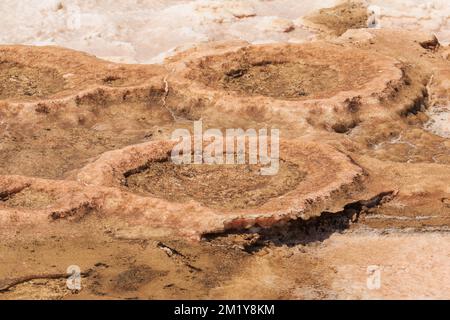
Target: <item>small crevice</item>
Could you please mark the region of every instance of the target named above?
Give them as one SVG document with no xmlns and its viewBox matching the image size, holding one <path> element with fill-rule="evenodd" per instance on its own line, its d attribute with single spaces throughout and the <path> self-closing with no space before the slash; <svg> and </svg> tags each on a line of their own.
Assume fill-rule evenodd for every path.
<svg viewBox="0 0 450 320">
<path fill-rule="evenodd" d="M 51 212 L 49 216 L 50 220 L 53 221 L 62 220 L 79 221 L 88 215 L 94 212 L 97 212 L 97 206 L 93 203 L 88 201 L 80 204 L 76 207 L 68 209 L 55 211 Z"/>
<path fill-rule="evenodd" d="M 323 212 L 320 216 L 311 218 L 307 220 L 298 219 L 287 223 L 283 225 L 275 225 L 269 228 L 263 229 L 254 228 L 247 230 L 233 231 L 217 234 L 212 234 L 204 235 L 203 239 L 215 245 L 237 247 L 249 253 L 255 253 L 267 246 L 271 245 L 292 247 L 298 245 L 305 245 L 326 240 L 334 233 L 341 233 L 348 229 L 359 220 L 360 216 L 370 209 L 392 200 L 396 194 L 395 190 L 380 193 L 373 197 L 367 200 L 362 200 L 350 203 L 344 206 L 343 210 L 338 212 Z"/>
<path fill-rule="evenodd" d="M 177 263 L 185 266 L 189 268 L 191 271 L 200 272 L 203 270 L 191 264 L 188 257 L 183 254 L 179 251 L 167 245 L 162 242 L 158 241 L 156 244 L 157 248 L 158 248 L 165 252 L 168 257 L 174 259 Z"/>
<path fill-rule="evenodd" d="M 19 277 L 0 280 L 0 293 L 6 292 L 12 289 L 16 286 L 22 284 L 35 280 L 48 279 L 48 280 L 52 279 L 55 280 L 62 279 L 66 279 L 71 275 L 68 273 L 51 273 L 49 274 L 35 274 L 23 276 Z M 91 274 L 93 270 L 89 269 L 88 271 L 80 273 L 80 276 L 87 277 Z"/>
<path fill-rule="evenodd" d="M 416 115 L 421 112 L 424 112 L 428 107 L 428 98 L 429 98 L 427 89 L 423 89 L 421 95 L 415 99 L 414 100 L 406 109 L 401 112 L 401 116 L 403 117 L 407 117 L 409 115 Z"/>
</svg>

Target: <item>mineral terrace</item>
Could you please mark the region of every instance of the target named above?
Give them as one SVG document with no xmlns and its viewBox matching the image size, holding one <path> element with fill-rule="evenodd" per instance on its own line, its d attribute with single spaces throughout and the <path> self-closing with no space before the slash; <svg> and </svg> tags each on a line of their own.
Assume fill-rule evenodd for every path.
<svg viewBox="0 0 450 320">
<path fill-rule="evenodd" d="M 274 299 L 389 298 L 450 298 L 450 142 L 449 138 L 450 50 L 431 35 L 392 29 L 348 29 L 359 25 L 358 18 L 337 31 L 332 22 L 311 18 L 311 23 L 323 25 L 327 33 L 323 40 L 300 44 L 275 44 L 253 45 L 243 41 L 223 41 L 199 45 L 170 57 L 161 65 L 131 65 L 103 61 L 91 55 L 57 47 L 0 46 L 0 298 L 98 299 L 113 298 L 270 298 Z M 170 160 L 172 130 L 180 128 L 191 130 L 194 121 L 202 119 L 204 128 L 278 128 L 280 132 L 280 170 L 276 176 L 259 176 L 257 165 L 174 165 Z M 79 265 L 82 272 L 82 291 L 71 291 L 65 287 L 65 272 L 69 265 Z M 382 285 L 374 291 L 366 286 L 367 268 L 372 265 L 381 267 Z"/>
</svg>

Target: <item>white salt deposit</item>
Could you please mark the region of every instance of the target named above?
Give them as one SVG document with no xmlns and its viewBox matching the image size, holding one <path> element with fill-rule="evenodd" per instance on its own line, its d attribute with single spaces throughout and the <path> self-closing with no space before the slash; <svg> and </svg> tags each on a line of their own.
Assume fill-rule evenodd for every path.
<svg viewBox="0 0 450 320">
<path fill-rule="evenodd" d="M 174 48 L 200 42 L 215 40 L 241 39 L 253 42 L 292 41 L 303 41 L 312 36 L 311 32 L 300 27 L 294 28 L 292 20 L 300 16 L 311 12 L 323 6 L 333 6 L 338 0 L 310 1 L 284 0 L 266 1 L 262 0 L 222 1 L 200 0 L 193 1 L 181 0 L 129 0 L 125 1 L 97 0 L 1 0 L 0 5 L 2 16 L 0 23 L 0 43 L 44 45 L 52 44 L 88 52 L 101 57 L 116 61 L 147 63 L 160 61 Z"/>
<path fill-rule="evenodd" d="M 1 0 L 0 5 L 2 16 L 0 23 L 0 43 L 8 44 L 58 45 L 87 52 L 114 61 L 145 63 L 159 62 L 176 48 L 181 46 L 185 48 L 192 44 L 206 41 L 240 39 L 256 43 L 277 42 L 281 41 L 300 42 L 308 40 L 315 35 L 300 23 L 297 19 L 324 7 L 331 7 L 339 3 L 339 0 L 323 0 L 319 1 L 301 0 Z M 436 33 L 442 42 L 450 42 L 449 9 L 448 0 L 367 0 L 367 3 L 380 8 L 380 21 L 382 27 L 398 27 L 416 30 L 428 30 Z"/>
<path fill-rule="evenodd" d="M 445 138 L 450 138 L 450 106 L 435 106 L 426 111 L 430 118 L 429 122 L 426 123 L 425 128 L 429 131 L 437 135 L 441 136 Z"/>
</svg>

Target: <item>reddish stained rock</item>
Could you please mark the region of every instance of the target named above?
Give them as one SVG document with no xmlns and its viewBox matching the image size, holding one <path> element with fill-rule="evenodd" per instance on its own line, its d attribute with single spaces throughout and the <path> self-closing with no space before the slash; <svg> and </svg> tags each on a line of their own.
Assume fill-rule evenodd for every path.
<svg viewBox="0 0 450 320">
<path fill-rule="evenodd" d="M 2 81 L 2 87 L 0 99 L 15 102 L 27 102 L 51 100 L 77 95 L 97 88 L 128 87 L 141 85 L 156 75 L 160 74 L 163 68 L 156 65 L 129 65 L 112 63 L 98 59 L 94 56 L 68 49 L 58 47 L 14 46 L 0 45 L 0 78 L 4 76 L 17 78 L 17 81 Z"/>
<path fill-rule="evenodd" d="M 322 196 L 326 194 L 331 194 L 345 185 L 350 185 L 358 181 L 362 174 L 362 169 L 357 166 L 345 155 L 329 146 L 300 140 L 281 140 L 280 145 L 280 160 L 297 166 L 298 170 L 306 172 L 306 176 L 294 190 L 299 193 L 291 197 L 286 195 L 283 201 L 275 201 L 268 207 L 270 212 L 275 208 L 283 208 L 286 199 L 297 200 L 298 194 L 302 194 L 305 199 L 309 198 L 314 199 L 316 194 Z M 159 141 L 137 145 L 106 153 L 96 161 L 81 169 L 76 176 L 76 180 L 89 184 L 117 186 L 122 182 L 125 173 L 144 167 L 149 167 L 154 161 L 170 161 L 170 152 L 175 142 L 167 141 Z M 215 169 L 220 170 L 220 164 Z M 259 207 L 258 211 L 263 210 Z M 304 201 L 299 199 L 300 203 Z"/>
<path fill-rule="evenodd" d="M 385 148 L 384 137 L 372 132 L 386 122 L 397 128 L 407 127 L 400 116 L 410 112 L 411 101 L 423 97 L 423 73 L 409 71 L 393 52 L 383 55 L 366 50 L 356 49 L 343 40 L 344 45 L 321 42 L 297 45 L 270 45 L 250 46 L 244 42 L 216 43 L 194 48 L 169 59 L 164 67 L 148 66 L 129 66 L 106 63 L 89 56 L 63 49 L 61 57 L 58 48 L 5 47 L 1 51 L 7 63 L 24 64 L 25 58 L 44 57 L 39 61 L 56 61 L 52 67 L 68 79 L 64 87 L 48 93 L 45 99 L 19 96 L 18 100 L 7 98 L 2 110 L 8 132 L 17 145 L 18 128 L 29 127 L 28 135 L 33 136 L 48 128 L 42 118 L 58 123 L 58 130 L 67 131 L 67 115 L 76 114 L 78 109 L 92 108 L 93 117 L 84 119 L 95 132 L 103 132 L 113 125 L 110 136 L 123 136 L 126 131 L 118 127 L 117 110 L 110 107 L 119 104 L 121 110 L 136 102 L 145 105 L 146 101 L 155 105 L 157 120 L 169 122 L 155 132 L 153 122 L 141 127 L 133 123 L 142 111 L 130 112 L 134 131 L 143 137 L 146 130 L 151 129 L 155 141 L 144 143 L 137 136 L 127 142 L 111 144 L 87 158 L 78 158 L 67 168 L 61 165 L 60 173 L 40 173 L 39 168 L 26 164 L 26 175 L 68 179 L 54 183 L 62 190 L 48 208 L 8 208 L 5 212 L 29 212 L 35 210 L 56 219 L 67 218 L 80 210 L 84 213 L 94 211 L 108 215 L 118 215 L 129 223 L 169 227 L 189 236 L 259 225 L 266 227 L 278 222 L 319 215 L 323 211 L 339 210 L 346 202 L 354 200 L 351 190 L 363 192 L 363 170 L 344 154 L 351 152 L 380 153 L 378 148 Z M 125 174 L 152 162 L 166 160 L 174 142 L 169 141 L 171 129 L 179 127 L 189 128 L 195 119 L 203 119 L 205 128 L 228 128 L 232 127 L 255 128 L 267 127 L 267 123 L 282 131 L 281 158 L 291 162 L 300 161 L 306 176 L 290 190 L 272 193 L 264 191 L 265 199 L 255 207 L 229 209 L 205 206 L 199 195 L 187 201 L 165 199 L 155 195 L 131 192 L 123 184 Z M 56 141 L 48 140 L 56 154 L 64 153 L 71 145 L 54 137 Z M 419 143 L 434 146 L 442 142 L 421 130 Z M 48 188 L 54 180 L 15 177 Z M 97 142 L 88 140 L 89 132 L 79 137 L 79 143 L 87 143 L 87 149 L 96 148 Z M 71 200 L 58 207 L 59 197 L 65 193 Z M 377 33 L 363 41 L 386 41 Z M 26 142 L 19 152 L 29 152 L 34 142 Z M 31 199 L 45 203 L 45 195 L 30 195 Z M 409 130 L 407 139 L 417 139 L 418 135 Z M 75 67 L 91 71 L 76 74 Z M 278 80 L 283 86 L 272 86 Z M 65 111 L 64 117 L 57 114 L 61 110 Z M 314 77 L 324 80 L 315 83 Z M 47 159 L 49 166 L 54 158 Z M 20 197 L 12 202 L 19 204 Z M 77 196 L 83 189 L 83 197 Z M 304 73 L 291 72 L 298 69 Z"/>
<path fill-rule="evenodd" d="M 151 167 L 152 163 L 170 160 L 169 156 L 174 143 L 170 141 L 150 142 L 104 153 L 101 157 L 76 173 L 76 181 L 56 181 L 14 176 L 2 176 L 1 180 L 3 199 L 3 219 L 14 214 L 19 222 L 23 218 L 25 222 L 32 217 L 48 217 L 54 220 L 80 218 L 85 214 L 94 213 L 101 215 L 118 215 L 120 219 L 125 219 L 130 224 L 147 224 L 151 227 L 161 226 L 185 235 L 194 236 L 233 229 L 248 228 L 255 225 L 265 227 L 281 222 L 299 218 L 304 219 L 319 215 L 322 211 L 340 209 L 352 192 L 359 190 L 363 179 L 363 170 L 352 162 L 347 156 L 327 145 L 294 140 L 281 142 L 280 149 L 281 161 L 288 163 L 305 173 L 295 187 L 278 197 L 269 198 L 260 206 L 246 209 L 210 208 L 194 200 L 179 202 L 158 198 L 149 194 L 132 194 L 122 185 L 126 173 L 144 167 Z M 55 201 L 45 208 L 37 209 L 19 207 L 9 208 L 7 199 L 15 194 L 19 194 L 25 189 L 39 190 L 53 195 Z"/>
</svg>

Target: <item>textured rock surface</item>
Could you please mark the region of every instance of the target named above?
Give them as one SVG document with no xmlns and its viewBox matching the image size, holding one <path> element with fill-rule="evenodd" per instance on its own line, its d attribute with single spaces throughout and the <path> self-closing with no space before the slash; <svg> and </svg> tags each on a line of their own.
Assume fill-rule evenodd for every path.
<svg viewBox="0 0 450 320">
<path fill-rule="evenodd" d="M 9 287 L 16 277 L 31 274 L 47 274 L 73 264 L 90 271 L 80 297 L 199 298 L 389 298 L 449 297 L 448 289 L 425 271 L 434 270 L 448 283 L 448 234 L 450 219 L 450 147 L 445 120 L 436 126 L 436 111 L 448 105 L 450 66 L 446 57 L 447 48 L 438 46 L 431 35 L 399 30 L 348 30 L 336 39 L 305 44 L 276 44 L 252 45 L 244 41 L 201 44 L 173 56 L 162 65 L 125 65 L 106 62 L 88 55 L 61 48 L 10 46 L 0 47 L 0 222 L 1 250 L 0 287 L 2 297 L 74 298 L 60 280 L 39 278 Z M 200 169 L 159 174 L 180 186 L 154 180 L 167 194 L 140 187 L 153 183 L 153 173 L 164 169 L 174 142 L 169 138 L 176 127 L 192 130 L 193 120 L 203 120 L 203 128 L 278 128 L 281 133 L 280 159 L 296 168 L 282 171 L 282 176 L 260 182 L 262 186 L 246 183 L 236 185 L 220 176 L 225 171 Z M 208 190 L 224 191 L 211 183 L 220 180 L 233 196 L 240 192 L 259 192 L 254 204 L 242 205 L 240 198 L 216 196 L 214 205 L 208 205 Z M 374 291 L 366 287 L 367 266 L 380 265 L 383 273 L 382 288 Z M 202 188 L 190 188 L 177 174 L 189 174 L 194 182 L 209 174 Z M 235 17 L 252 16 L 252 9 L 236 6 L 230 13 Z M 131 181 L 129 177 L 140 173 L 144 175 Z M 276 190 L 281 183 L 290 190 Z M 47 292 L 39 289 L 44 282 Z M 240 174 L 228 169 L 231 176 Z"/>
<path fill-rule="evenodd" d="M 280 160 L 295 167 L 306 175 L 292 189 L 280 196 L 275 197 L 255 208 L 244 208 L 237 210 L 231 210 L 226 207 L 214 209 L 215 214 L 211 215 L 211 210 L 205 208 L 205 212 L 197 211 L 196 215 L 187 215 L 186 219 L 198 224 L 208 223 L 211 229 L 191 230 L 191 232 L 207 233 L 224 231 L 228 229 L 250 228 L 255 225 L 266 227 L 278 222 L 299 219 L 307 219 L 312 216 L 320 215 L 321 211 L 336 209 L 343 205 L 343 199 L 351 197 L 351 193 L 361 189 L 363 171 L 344 155 L 330 147 L 299 141 L 283 141 L 280 146 Z M 76 179 L 82 183 L 99 185 L 118 186 L 122 185 L 127 172 L 139 172 L 151 167 L 153 162 L 170 162 L 170 151 L 174 144 L 162 141 L 148 143 L 106 153 L 93 163 L 88 165 L 77 174 Z M 184 229 L 186 225 L 174 225 L 172 221 L 178 219 L 166 217 L 167 221 L 167 228 Z M 215 186 L 205 187 L 204 193 L 197 195 L 200 199 L 207 196 Z M 190 201 L 188 205 L 204 206 L 206 202 L 198 203 Z M 224 195 L 224 201 L 233 202 L 234 198 Z M 220 174 L 220 165 L 215 171 L 211 171 L 210 175 Z M 158 214 L 165 215 L 165 211 Z M 217 221 L 218 216 L 223 217 Z M 202 182 L 208 184 L 208 180 Z M 210 178 L 212 184 L 214 179 Z"/>
</svg>

